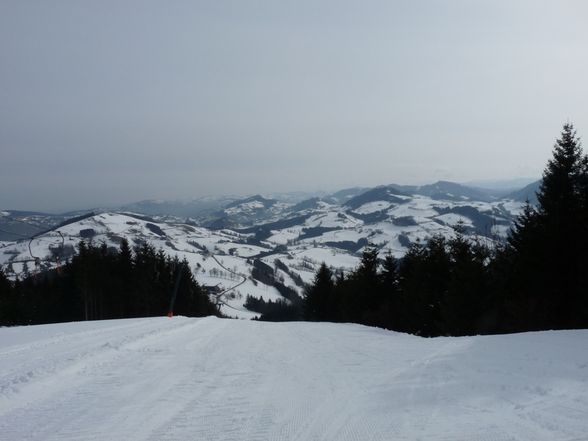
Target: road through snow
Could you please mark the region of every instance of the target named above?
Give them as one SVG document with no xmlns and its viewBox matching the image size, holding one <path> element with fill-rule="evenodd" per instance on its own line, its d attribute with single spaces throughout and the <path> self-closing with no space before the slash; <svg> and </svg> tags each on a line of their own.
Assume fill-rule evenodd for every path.
<svg viewBox="0 0 588 441">
<path fill-rule="evenodd" d="M 499 336 L 425 339 L 356 325 L 317 323 L 263 323 L 212 318 L 194 319 L 176 317 L 75 323 L 0 329 L 0 440 L 154 440 L 358 440 L 588 440 L 588 331 L 546 332 Z"/>
</svg>

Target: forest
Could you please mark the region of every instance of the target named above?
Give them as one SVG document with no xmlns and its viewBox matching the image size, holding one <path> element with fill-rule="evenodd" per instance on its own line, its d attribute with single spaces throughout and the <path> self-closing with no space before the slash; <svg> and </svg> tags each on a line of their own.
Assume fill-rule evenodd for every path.
<svg viewBox="0 0 588 441">
<path fill-rule="evenodd" d="M 104 243 L 98 246 L 81 240 L 77 254 L 61 268 L 30 275 L 22 280 L 10 281 L 0 272 L 0 325 L 23 325 L 85 320 L 96 320 L 154 316 L 162 316 L 172 313 L 190 316 L 220 315 L 219 310 L 195 279 L 187 262 L 167 256 L 146 243 L 132 251 L 127 241 L 123 239 L 119 249 L 109 249 Z"/>
</svg>

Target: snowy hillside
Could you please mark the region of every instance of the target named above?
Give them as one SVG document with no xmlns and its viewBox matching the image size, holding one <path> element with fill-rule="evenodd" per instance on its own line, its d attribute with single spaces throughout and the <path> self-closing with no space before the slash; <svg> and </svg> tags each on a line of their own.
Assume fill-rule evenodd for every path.
<svg viewBox="0 0 588 441">
<path fill-rule="evenodd" d="M 322 199 L 317 197 L 298 202 L 269 199 L 259 195 L 226 203 L 221 210 L 210 209 L 214 205 L 205 205 L 208 215 L 200 219 L 190 219 L 167 216 L 147 217 L 142 214 L 123 212 L 101 212 L 71 219 L 56 216 L 44 218 L 38 214 L 3 211 L 1 229 L 20 227 L 20 238 L 27 227 L 34 238 L 0 242 L 0 266 L 11 279 L 58 266 L 75 253 L 80 239 L 117 248 L 125 237 L 133 247 L 148 242 L 168 254 L 188 261 L 199 283 L 209 288 L 227 315 L 248 318 L 257 315 L 242 307 L 247 295 L 272 300 L 287 298 L 290 291 L 301 294 L 305 283 L 310 282 L 323 260 L 335 270 L 348 271 L 358 266 L 361 253 L 369 243 L 376 245 L 382 257 L 389 253 L 397 257 L 402 257 L 413 243 L 425 241 L 433 235 L 453 236 L 457 224 L 468 234 L 490 243 L 506 235 L 515 216 L 520 213 L 523 203 L 512 199 L 498 199 L 458 184 L 441 182 L 424 187 L 385 186 L 368 189 L 350 189 Z M 59 225 L 52 229 L 45 227 L 58 219 Z M 158 207 L 175 207 L 162 201 Z M 221 203 L 215 200 L 204 200 L 200 203 Z M 151 202 L 148 210 L 156 209 Z"/>
<path fill-rule="evenodd" d="M 339 440 L 504 440 L 523 441 L 584 440 L 588 429 L 588 355 L 585 349 L 588 331 L 559 331 L 496 336 L 425 339 L 356 325 L 316 323 L 266 323 L 209 318 L 193 319 L 177 317 L 60 324 L 0 329 L 0 441 L 29 440 L 49 441 L 88 440 Z"/>
<path fill-rule="evenodd" d="M 247 294 L 274 300 L 282 297 L 277 289 L 268 281 L 255 280 L 251 275 L 255 263 L 266 259 L 269 265 L 274 265 L 272 257 L 261 257 L 259 253 L 267 253 L 271 249 L 245 243 L 248 235 L 241 235 L 232 231 L 214 231 L 183 224 L 155 223 L 145 218 L 128 214 L 102 213 L 61 227 L 33 239 L 12 243 L 4 243 L 0 251 L 0 262 L 9 276 L 23 275 L 25 268 L 30 272 L 58 267 L 60 262 L 72 256 L 80 240 L 92 241 L 98 244 L 103 243 L 110 247 L 119 247 L 121 240 L 126 237 L 132 246 L 139 246 L 146 241 L 171 256 L 177 256 L 188 261 L 199 283 L 218 295 L 222 310 L 226 315 L 250 318 L 256 315 L 242 307 Z M 296 287 L 296 282 L 291 279 L 289 275 L 277 269 L 272 269 L 274 276 L 285 284 Z M 307 267 L 304 272 L 307 279 L 312 277 L 312 271 Z"/>
<path fill-rule="evenodd" d="M 349 271 L 358 265 L 361 251 L 370 242 L 379 245 L 381 256 L 390 252 L 398 257 L 403 255 L 412 241 L 425 240 L 433 234 L 454 235 L 452 225 L 459 222 L 468 227 L 472 222 L 467 216 L 449 212 L 440 214 L 418 198 L 414 198 L 399 206 L 387 206 L 382 210 L 397 216 L 395 221 L 384 220 L 369 223 L 358 218 L 359 214 L 340 211 L 322 202 L 307 215 L 273 224 L 234 230 L 225 229 L 215 230 L 180 223 L 158 222 L 136 215 L 120 213 L 101 213 L 60 227 L 28 240 L 0 243 L 0 263 L 4 272 L 12 279 L 46 269 L 55 268 L 75 254 L 79 241 L 84 240 L 117 248 L 125 237 L 133 247 L 148 242 L 168 254 L 188 261 L 199 283 L 217 295 L 223 311 L 227 315 L 248 318 L 255 316 L 242 306 L 247 295 L 273 300 L 283 299 L 278 285 L 301 294 L 304 283 L 310 283 L 322 261 L 337 270 Z M 365 213 L 372 207 L 382 208 L 380 202 L 361 205 Z M 419 222 L 409 221 L 416 218 Z"/>
</svg>

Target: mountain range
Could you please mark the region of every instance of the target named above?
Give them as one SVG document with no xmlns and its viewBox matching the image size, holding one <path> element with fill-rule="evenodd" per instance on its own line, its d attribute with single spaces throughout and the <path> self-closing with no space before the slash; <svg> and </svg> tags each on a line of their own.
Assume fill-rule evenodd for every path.
<svg viewBox="0 0 588 441">
<path fill-rule="evenodd" d="M 500 196 L 496 190 L 473 187 L 440 180 L 434 184 L 419 186 L 388 185 L 371 188 L 352 188 L 325 195 L 255 195 L 244 198 L 230 197 L 202 198 L 187 202 L 143 201 L 122 207 L 55 215 L 33 212 L 0 211 L 0 265 L 10 278 L 21 277 L 27 273 L 58 267 L 73 255 L 80 240 L 87 240 L 117 248 L 125 237 L 133 247 L 148 242 L 167 253 L 188 260 L 197 280 L 216 294 L 225 314 L 247 318 L 256 315 L 242 307 L 247 295 L 277 300 L 301 294 L 304 286 L 312 280 L 319 265 L 324 261 L 336 271 L 347 271 L 355 267 L 365 246 L 372 243 L 383 256 L 389 253 L 400 258 L 413 243 L 422 242 L 434 235 L 453 236 L 457 225 L 465 233 L 491 244 L 506 237 L 513 221 L 538 187 L 538 182 Z"/>
</svg>

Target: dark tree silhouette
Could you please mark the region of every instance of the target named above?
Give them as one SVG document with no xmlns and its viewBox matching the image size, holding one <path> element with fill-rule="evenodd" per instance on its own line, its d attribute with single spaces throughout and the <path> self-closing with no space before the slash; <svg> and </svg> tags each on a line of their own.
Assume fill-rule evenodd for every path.
<svg viewBox="0 0 588 441">
<path fill-rule="evenodd" d="M 588 327 L 588 287 L 586 273 L 588 266 L 588 246 L 587 199 L 588 163 L 572 125 L 566 123 L 554 147 L 553 154 L 543 173 L 543 181 L 538 193 L 538 209 L 527 206 L 513 229 L 509 238 L 510 248 L 507 252 L 513 268 L 509 280 L 509 305 L 510 321 L 518 323 L 520 329 L 559 329 L 569 327 Z"/>
<path fill-rule="evenodd" d="M 172 258 L 146 244 L 138 248 L 133 255 L 127 242 L 123 240 L 119 250 L 109 248 L 105 245 L 96 246 L 91 243 L 80 242 L 78 254 L 59 271 L 47 271 L 12 283 L 5 278 L 3 272 L 0 276 L 0 325 L 34 324 L 78 320 L 89 320 L 164 315 L 168 312 L 172 295 L 176 295 L 174 313 L 188 316 L 219 315 L 219 311 L 195 280 L 187 262 Z"/>
<path fill-rule="evenodd" d="M 305 290 L 304 297 L 304 316 L 306 320 L 316 321 L 329 320 L 328 312 L 332 301 L 333 281 L 333 275 L 331 271 L 325 263 L 323 263 L 315 276 L 314 283 Z"/>
</svg>

